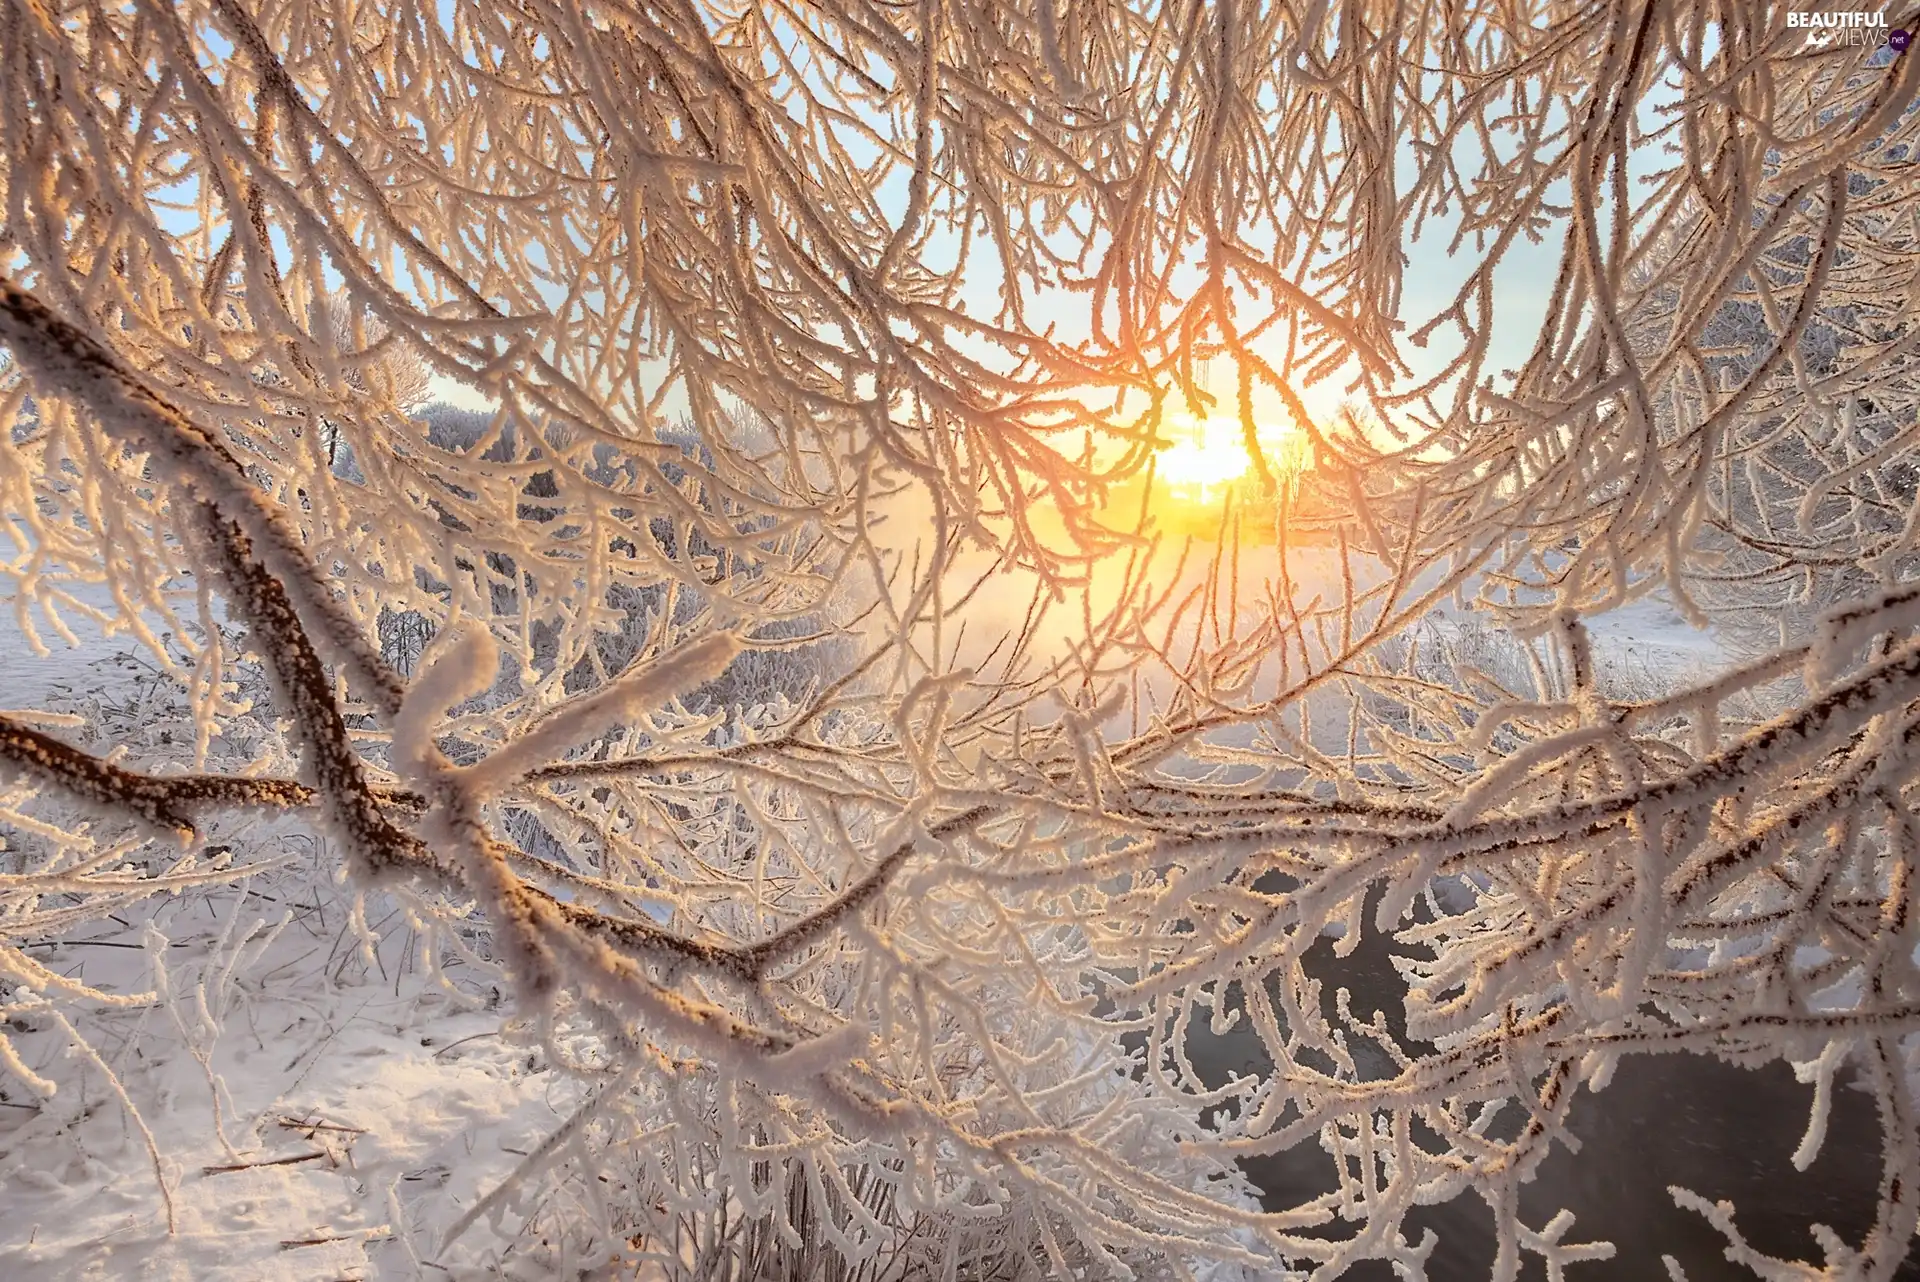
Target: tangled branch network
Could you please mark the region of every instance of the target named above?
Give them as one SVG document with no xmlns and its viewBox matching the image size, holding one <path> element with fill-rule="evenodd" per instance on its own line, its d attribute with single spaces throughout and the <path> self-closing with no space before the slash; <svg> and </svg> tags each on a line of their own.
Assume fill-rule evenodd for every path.
<svg viewBox="0 0 1920 1282">
<path fill-rule="evenodd" d="M 1494 1208 L 1498 1278 L 1589 1254 L 1519 1220 L 1518 1191 L 1623 1056 L 1683 1052 L 1804 1065 L 1818 1123 L 1843 1066 L 1874 1094 L 1882 1127 L 1878 1208 L 1866 1236 L 1766 1277 L 1891 1278 L 1920 1218 L 1914 800 L 1920 721 L 1916 57 L 1849 46 L 1809 53 L 1781 9 L 1743 1 L 756 0 L 0 0 L 0 490 L 16 624 L 35 647 L 83 615 L 139 641 L 192 701 L 196 734 L 173 755 L 75 748 L 56 718 L 5 714 L 0 956 L 10 1010 L 140 1004 L 48 971 L 23 946 L 251 874 L 282 857 L 270 843 L 209 848 L 209 826 L 290 811 L 328 833 L 356 894 L 401 900 L 437 955 L 498 967 L 552 1061 L 596 1090 L 523 1178 L 597 1162 L 621 1238 L 669 1270 L 706 1251 L 730 1277 L 807 1236 L 851 1276 L 1334 1276 L 1364 1258 L 1426 1276 L 1409 1211 L 1471 1192 Z M 1203 362 L 1223 364 L 1255 479 L 1234 538 L 1165 575 L 1149 512 L 1114 517 L 1178 409 L 1207 404 Z M 1744 644 L 1722 671 L 1627 695 L 1606 682 L 1586 620 L 1654 593 Z M 1304 967 L 1308 947 L 1339 926 L 1343 952 L 1377 931 L 1402 950 L 1400 1010 L 1364 1019 Z M 1543 243 L 1560 263 L 1519 367 L 1496 370 L 1500 267 Z M 1330 1191 L 1262 1211 L 1235 1160 L 1317 1148 Z M 1257 1034 L 1255 1067 L 1209 1081 L 1187 1053 L 1195 1020 Z M 1466 279 L 1423 313 L 1404 238 L 1437 227 Z M 1276 397 L 1308 440 L 1299 486 L 1280 486 L 1254 419 Z M 1516 640 L 1500 671 L 1435 630 L 1443 606 Z M 463 436 L 420 408 L 449 387 L 482 406 Z M 1302 389 L 1344 379 L 1354 410 L 1316 423 Z M 683 1242 L 689 1218 L 720 1210 L 756 1232 Z M 35 1088 L 54 1087 L 0 1035 L 0 1061 Z"/>
</svg>

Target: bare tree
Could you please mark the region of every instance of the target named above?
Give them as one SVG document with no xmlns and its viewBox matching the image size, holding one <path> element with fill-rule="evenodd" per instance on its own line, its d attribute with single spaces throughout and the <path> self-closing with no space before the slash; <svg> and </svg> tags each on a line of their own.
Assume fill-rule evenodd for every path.
<svg viewBox="0 0 1920 1282">
<path fill-rule="evenodd" d="M 30 636 L 90 582 L 192 702 L 192 760 L 90 753 L 14 714 L 0 721 L 0 754 L 28 781 L 0 814 L 27 837 L 0 883 L 0 957 L 17 1007 L 155 1001 L 65 982 L 19 946 L 154 897 L 249 876 L 274 850 L 210 853 L 208 827 L 231 812 L 298 811 L 334 838 L 358 893 L 398 898 L 450 948 L 482 937 L 552 1061 L 595 1085 L 514 1183 L 568 1178 L 560 1153 L 598 1153 L 600 1218 L 547 1230 L 730 1276 L 1172 1276 L 1211 1266 L 1332 1276 L 1369 1257 L 1424 1274 L 1408 1211 L 1470 1192 L 1495 1210 L 1499 1277 L 1604 1254 L 1519 1221 L 1518 1190 L 1622 1056 L 1682 1052 L 1809 1066 L 1812 1158 L 1836 1072 L 1856 1064 L 1882 1116 L 1881 1194 L 1872 1230 L 1803 1276 L 1890 1278 L 1920 1219 L 1913 815 L 1920 667 L 1913 561 L 1916 58 L 1846 46 L 1810 53 L 1782 15 L 1736 0 L 1426 4 L 1081 0 L 846 2 L 0 2 L 0 465 L 18 615 Z M 1599 685 L 1585 617 L 1659 590 L 1696 617 L 1727 605 L 1730 581 L 1834 608 L 1710 680 L 1622 702 Z M 1206 402 L 1195 362 L 1226 365 L 1257 485 L 1219 544 L 1178 563 L 1110 496 L 1150 466 L 1165 414 Z M 1537 345 L 1510 380 L 1493 381 L 1494 274 L 1523 239 L 1565 236 Z M 1330 928 L 1414 948 L 1392 1018 L 1325 1000 L 1302 958 Z M 1469 277 L 1437 315 L 1405 315 L 1406 233 L 1447 224 Z M 1335 1187 L 1281 1212 L 1256 1209 L 1236 1158 L 1320 1147 Z M 1501 674 L 1420 632 L 1447 599 L 1535 644 Z M 1268 1068 L 1209 1085 L 1187 1054 L 1195 1018 L 1256 1033 Z M 1278 396 L 1307 440 L 1304 485 L 1279 477 L 1256 432 L 1256 395 Z M 417 368 L 494 405 L 480 433 L 435 437 Z M 1369 419 L 1315 424 L 1301 387 L 1348 378 Z M 224 759 L 209 746 L 247 718 L 276 753 Z M 404 679 L 382 651 L 382 611 L 413 623 Z M 1437 337 L 1455 352 L 1416 377 L 1403 346 Z M 1291 543 L 1296 504 L 1334 534 Z M 272 682 L 270 708 L 237 697 L 253 672 Z"/>
</svg>

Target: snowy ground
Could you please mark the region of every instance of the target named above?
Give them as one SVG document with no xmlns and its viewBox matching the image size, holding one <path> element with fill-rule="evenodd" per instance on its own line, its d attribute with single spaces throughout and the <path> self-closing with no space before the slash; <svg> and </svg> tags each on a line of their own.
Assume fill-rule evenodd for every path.
<svg viewBox="0 0 1920 1282">
<path fill-rule="evenodd" d="M 326 875 L 338 861 L 296 821 L 255 839 L 296 856 L 295 865 L 253 879 L 247 891 L 166 900 L 84 928 L 68 943 L 25 950 L 47 968 L 113 993 L 151 988 L 153 965 L 138 928 L 148 916 L 169 941 L 161 953 L 174 992 L 205 988 L 204 1016 L 192 999 L 174 1003 L 186 1022 L 155 1008 L 77 1016 L 79 1032 L 122 1084 L 152 1136 L 174 1204 L 177 1232 L 170 1234 L 158 1179 L 138 1125 L 70 1035 L 48 1017 L 18 1017 L 5 1030 L 28 1066 L 64 1085 L 49 1099 L 0 1071 L 0 1159 L 11 1213 L 0 1222 L 0 1278 L 16 1281 L 94 1278 L 280 1280 L 499 1276 L 493 1265 L 519 1246 L 483 1220 L 442 1251 L 446 1229 L 570 1113 L 575 1084 L 544 1069 L 531 1049 L 507 1044 L 484 977 L 467 977 L 459 1000 L 418 969 L 413 933 L 389 921 L 377 956 L 367 957 L 350 925 L 348 896 Z M 125 687 L 152 669 L 131 641 L 74 620 L 77 648 L 43 632 L 55 652 L 37 658 L 20 635 L 9 603 L 0 606 L 0 706 L 42 708 L 69 696 Z M 267 931 L 286 922 L 263 952 Z"/>
<path fill-rule="evenodd" d="M 157 1142 L 172 1191 L 178 1231 L 169 1235 L 162 1198 L 141 1137 L 111 1100 L 89 1099 L 90 1113 L 76 1119 L 59 1096 L 21 1121 L 0 1122 L 11 1209 L 0 1250 L 0 1275 L 11 1278 L 300 1279 L 412 1276 L 439 1256 L 440 1239 L 451 1220 L 497 1182 L 561 1120 L 530 1052 L 501 1043 L 498 1015 L 440 1010 L 404 988 L 398 997 L 375 977 L 324 995 L 277 989 L 269 978 L 239 1027 L 228 1024 L 211 1057 L 231 1148 L 219 1141 L 210 1078 L 165 1029 L 153 1040 L 173 1052 L 165 1062 L 143 1059 L 136 1027 L 118 1045 L 103 1037 L 97 1049 L 119 1068 Z M 512 1249 L 481 1223 L 447 1254 L 446 1276 L 485 1276 L 485 1256 Z"/>
<path fill-rule="evenodd" d="M 1737 660 L 1716 630 L 1695 628 L 1663 597 L 1646 597 L 1585 621 L 1599 653 L 1625 668 L 1644 664 L 1650 673 L 1672 680 L 1676 664 L 1687 675 L 1702 675 Z"/>
</svg>

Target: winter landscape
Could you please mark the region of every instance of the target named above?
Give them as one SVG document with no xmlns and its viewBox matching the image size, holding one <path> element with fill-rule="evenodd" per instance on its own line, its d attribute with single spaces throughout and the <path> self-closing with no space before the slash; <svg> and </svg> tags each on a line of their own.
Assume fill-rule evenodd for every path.
<svg viewBox="0 0 1920 1282">
<path fill-rule="evenodd" d="M 1873 1280 L 1920 1277 L 1920 306 L 1919 15 L 1707 0 L 0 0 L 0 1182 L 0 1278 L 721 1282 Z"/>
</svg>

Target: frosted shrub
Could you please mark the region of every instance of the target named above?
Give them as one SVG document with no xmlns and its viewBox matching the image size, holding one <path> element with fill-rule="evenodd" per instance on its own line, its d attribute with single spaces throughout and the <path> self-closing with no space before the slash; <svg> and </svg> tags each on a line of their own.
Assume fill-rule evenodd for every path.
<svg viewBox="0 0 1920 1282">
<path fill-rule="evenodd" d="M 1920 734 L 1913 299 L 1917 59 L 1850 47 L 1810 56 L 1776 11 L 1737 0 L 1448 6 L 1057 0 L 866 4 L 0 1 L 0 486 L 14 627 L 54 664 L 69 615 L 115 631 L 178 693 L 179 712 L 93 725 L 23 709 L 0 716 L 8 861 L 0 878 L 0 1006 L 56 1025 L 86 1007 L 178 1012 L 179 992 L 66 983 L 28 952 L 136 901 L 217 895 L 315 831 L 357 903 L 383 896 L 424 940 L 501 973 L 509 1025 L 578 1103 L 505 1179 L 406 1245 L 422 1259 L 550 1276 L 1331 1277 L 1368 1258 L 1420 1278 L 1432 1247 L 1405 1232 L 1412 1208 L 1472 1196 L 1493 1209 L 1499 1279 L 1606 1258 L 1561 1216 L 1526 1223 L 1518 1191 L 1625 1056 L 1681 1053 L 1796 1065 L 1808 1085 L 1810 1163 L 1837 1081 L 1864 1085 L 1882 1121 L 1873 1225 L 1802 1266 L 1742 1247 L 1736 1209 L 1703 1211 L 1764 1276 L 1891 1278 L 1920 1219 L 1912 786 Z M 1172 416 L 1207 405 L 1240 423 L 1250 470 L 1220 544 L 1181 552 L 1134 499 Z M 1689 620 L 1792 611 L 1768 644 L 1711 672 L 1620 676 L 1586 621 L 1658 592 Z M 1404 946 L 1392 1023 L 1330 995 L 1302 958 L 1323 935 Z M 1495 370 L 1496 271 L 1535 238 L 1563 245 L 1528 357 Z M 1330 1190 L 1261 1211 L 1237 1162 L 1295 1151 L 1326 1163 Z M 1464 283 L 1424 315 L 1406 286 L 1412 234 L 1448 242 Z M 1206 1082 L 1188 1052 L 1198 1028 L 1258 1038 L 1247 1070 Z M 1274 398 L 1305 441 L 1278 463 L 1262 446 L 1255 398 Z M 1366 412 L 1316 424 L 1301 389 L 1345 383 Z M 77 1031 L 74 1052 L 129 1119 L 140 1103 Z M 0 1039 L 5 1072 L 43 1096 L 61 1084 Z M 432 388 L 486 408 L 422 410 Z M 487 1234 L 529 1244 L 505 1265 Z"/>
</svg>

